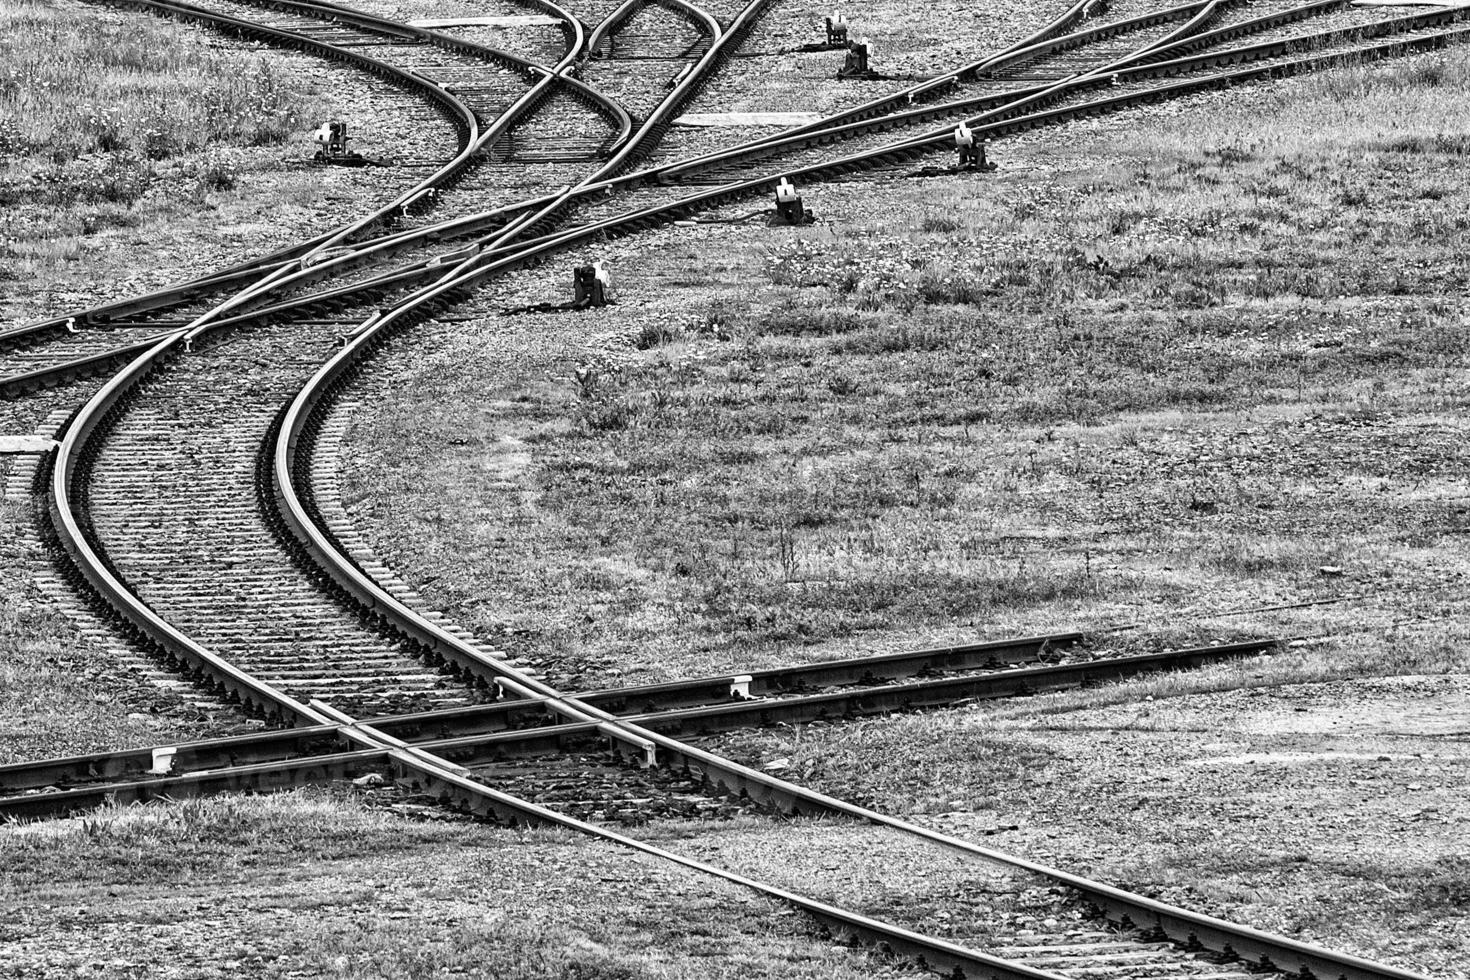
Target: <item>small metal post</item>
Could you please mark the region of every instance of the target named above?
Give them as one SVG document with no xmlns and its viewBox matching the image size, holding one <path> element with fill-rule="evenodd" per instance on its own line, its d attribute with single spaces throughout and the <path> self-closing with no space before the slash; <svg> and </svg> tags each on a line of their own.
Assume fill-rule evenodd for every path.
<svg viewBox="0 0 1470 980">
<path fill-rule="evenodd" d="M 848 31 L 845 19 L 839 10 L 834 10 L 831 16 L 825 17 L 825 23 L 827 44 L 831 46 L 840 46 L 846 44 Z"/>
<path fill-rule="evenodd" d="M 577 266 L 574 270 L 574 293 L 573 308 L 582 309 L 593 307 L 601 307 L 606 305 L 606 273 L 603 273 L 604 278 L 599 278 L 600 266 L 596 264 Z"/>
<path fill-rule="evenodd" d="M 787 223 L 793 225 L 801 225 L 806 223 L 806 216 L 801 198 L 796 192 L 795 186 L 786 178 L 782 177 L 779 181 L 776 190 L 776 205 L 778 216 Z"/>
</svg>

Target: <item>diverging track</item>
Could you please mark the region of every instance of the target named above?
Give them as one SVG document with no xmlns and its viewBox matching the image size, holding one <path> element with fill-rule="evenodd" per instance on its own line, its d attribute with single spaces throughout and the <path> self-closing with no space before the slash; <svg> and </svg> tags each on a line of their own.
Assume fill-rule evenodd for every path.
<svg viewBox="0 0 1470 980">
<path fill-rule="evenodd" d="M 807 910 L 842 933 L 854 933 L 966 976 L 1057 978 L 1053 961 L 1074 959 L 1031 937 L 989 936 L 1002 956 L 884 922 L 648 843 L 484 784 L 449 756 L 469 746 L 411 742 L 360 717 L 430 709 L 462 714 L 495 694 L 555 720 L 559 732 L 608 739 L 623 757 L 644 767 L 667 767 L 681 780 L 782 813 L 815 814 L 869 825 L 904 842 L 921 841 L 1014 878 L 1041 882 L 1098 907 L 1112 920 L 1143 931 L 1108 953 L 1130 963 L 1157 956 L 1174 975 L 1177 952 L 1146 941 L 1159 939 L 1305 975 L 1365 980 L 1414 975 L 1174 908 L 832 798 L 706 752 L 667 733 L 664 717 L 627 717 L 594 698 L 568 695 L 496 658 L 453 629 L 411 609 L 351 558 L 312 504 L 312 443 L 322 407 L 391 331 L 405 329 L 504 269 L 529 264 L 596 234 L 623 233 L 769 187 L 777 175 L 762 175 L 690 194 L 673 188 L 669 202 L 604 217 L 584 206 L 584 225 L 566 230 L 561 222 L 578 202 L 695 172 L 703 165 L 627 172 L 761 13 L 756 3 L 725 25 L 707 22 L 709 45 L 684 54 L 696 59 L 606 162 L 562 192 L 516 203 L 495 217 L 487 238 L 401 281 L 417 288 L 385 309 L 368 308 L 381 294 L 346 288 L 338 295 L 351 330 L 303 330 L 300 317 L 274 326 L 258 315 L 247 334 L 227 330 L 226 316 L 278 298 L 289 279 L 313 267 L 291 257 L 257 274 L 252 286 L 150 346 L 81 409 L 57 452 L 48 488 L 55 535 L 81 576 L 148 644 L 257 711 L 351 744 L 354 751 L 313 757 L 314 771 L 332 775 L 362 764 L 385 765 L 448 801 L 504 820 L 559 824 L 741 883 Z M 1210 68 L 1207 58 L 1243 60 L 1287 56 L 1300 44 L 1200 55 L 1182 54 L 1225 5 L 1201 2 L 1177 9 L 1162 21 L 1098 34 L 1096 40 L 1142 31 L 1122 57 L 1110 46 L 1095 66 L 1025 93 L 1009 93 L 976 117 L 972 101 L 912 111 L 911 124 L 969 113 L 982 135 L 1008 132 L 1173 95 L 1328 63 L 1339 54 L 1315 56 L 1077 103 L 1087 89 Z M 910 158 L 942 146 L 948 131 L 935 131 L 794 171 L 810 179 Z M 844 137 L 856 123 L 838 117 L 825 128 L 759 145 L 761 155 Z M 464 146 L 486 149 L 505 114 L 484 130 L 472 110 Z M 1416 20 L 1417 46 L 1445 43 L 1459 35 Z M 359 222 L 329 241 L 351 245 L 344 262 L 369 243 L 348 241 L 369 227 Z M 1402 41 L 1369 49 L 1377 55 L 1412 49 Z M 351 42 L 360 24 L 329 36 Z M 300 254 L 321 255 L 326 239 Z M 548 84 L 569 61 L 547 70 Z"/>
</svg>

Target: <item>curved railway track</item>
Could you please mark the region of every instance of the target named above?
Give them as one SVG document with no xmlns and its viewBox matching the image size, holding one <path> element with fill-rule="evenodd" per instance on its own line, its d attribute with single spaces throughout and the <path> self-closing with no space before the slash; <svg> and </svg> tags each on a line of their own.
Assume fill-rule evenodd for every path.
<svg viewBox="0 0 1470 980">
<path fill-rule="evenodd" d="M 764 157 L 780 154 L 787 174 L 817 180 L 907 159 L 925 151 L 944 147 L 952 126 L 963 119 L 989 137 L 1189 91 L 1147 86 L 1154 77 L 1202 72 L 1226 64 L 1277 59 L 1272 69 L 1197 79 L 1192 88 L 1205 90 L 1253 78 L 1332 63 L 1334 55 L 1319 51 L 1314 58 L 1289 60 L 1291 53 L 1336 41 L 1343 46 L 1336 59 L 1352 58 L 1354 41 L 1416 30 L 1421 34 L 1400 43 L 1424 48 L 1456 36 L 1454 31 L 1442 36 L 1435 29 L 1459 17 L 1455 12 L 1397 18 L 1373 25 L 1313 33 L 1177 57 L 1169 57 L 1343 9 L 1340 0 L 1325 0 L 1249 18 L 1201 33 L 1197 30 L 1220 5 L 1200 2 L 1156 13 L 1155 18 L 1187 21 L 1173 33 L 1183 35 L 1164 47 L 1146 40 L 1131 58 L 1098 62 L 1091 74 L 1069 79 L 1064 85 L 1042 86 L 912 108 L 864 120 L 876 103 L 833 118 L 833 124 L 803 127 L 781 136 L 743 144 L 729 151 L 663 165 L 606 180 L 589 179 L 560 200 L 541 198 L 427 227 L 421 231 L 372 239 L 311 269 L 294 273 L 296 283 L 319 281 L 332 271 L 371 261 L 381 262 L 432 239 L 459 238 L 504 228 L 525 212 L 540 208 L 541 222 L 581 201 L 596 202 L 601 213 L 620 214 L 630 200 L 642 206 L 674 202 L 662 212 L 673 217 L 767 189 L 774 180 L 739 180 L 761 165 Z M 13 394 L 48 384 L 79 371 L 116 365 L 119 356 L 38 369 L 0 382 L 0 392 Z M 376 280 L 396 286 L 434 279 L 444 259 L 424 256 Z M 708 185 L 722 189 L 719 194 L 684 196 L 638 189 L 651 182 Z M 945 126 L 923 137 L 894 142 L 887 134 L 893 128 L 944 122 Z M 1085 100 L 1087 90 L 1130 86 L 1132 90 L 1107 99 Z M 833 160 L 828 145 L 836 142 L 863 151 Z M 1051 113 L 1025 111 L 1070 97 L 1075 108 L 1064 106 Z M 1105 40 L 1117 34 L 1117 22 L 1088 29 Z M 340 286 L 349 291 L 373 289 L 367 282 Z M 322 291 L 329 305 L 341 292 Z M 1398 53 L 1391 44 L 1372 54 Z M 482 238 L 469 247 L 482 250 L 488 242 Z M 1146 62 L 1117 69 L 1122 60 Z M 1007 116 L 1020 119 L 1021 125 L 1005 122 Z M 961 76 L 981 63 L 961 68 Z"/>
<path fill-rule="evenodd" d="M 1133 964 L 1136 976 L 1179 975 L 1180 947 L 1240 958 L 1258 967 L 1353 980 L 1409 978 L 1411 974 L 1198 915 L 836 800 L 705 751 L 668 735 L 662 724 L 708 724 L 771 708 L 708 708 L 703 716 L 615 713 L 594 696 L 571 697 L 476 646 L 470 638 L 411 607 L 355 560 L 314 504 L 312 449 L 326 405 L 387 336 L 442 311 L 464 291 L 506 269 L 530 264 L 594 235 L 622 233 L 768 188 L 775 174 L 727 182 L 703 191 L 653 186 L 730 162 L 727 158 L 628 173 L 761 13 L 758 3 L 711 28 L 711 42 L 610 159 L 566 189 L 432 232 L 490 235 L 387 285 L 401 289 L 391 308 L 372 310 L 386 284 L 371 278 L 334 296 L 354 329 L 303 331 L 302 312 L 327 301 L 319 296 L 266 317 L 249 311 L 251 304 L 280 301 L 288 277 L 307 272 L 298 257 L 287 258 L 248 289 L 151 345 L 84 406 L 65 433 L 49 480 L 51 523 L 75 568 L 133 630 L 182 668 L 259 712 L 302 728 L 283 740 L 329 734 L 355 750 L 311 756 L 307 771 L 335 774 L 385 766 L 442 798 L 501 820 L 556 823 L 746 885 L 805 909 L 835 928 L 968 976 L 1055 978 L 1110 962 Z M 607 738 L 627 760 L 674 770 L 672 779 L 608 768 L 601 796 L 619 796 L 614 784 L 630 780 L 634 792 L 677 794 L 694 786 L 735 795 L 750 806 L 844 818 L 993 867 L 1008 881 L 1039 883 L 1097 907 L 1129 933 L 1069 944 L 1033 934 L 987 934 L 985 951 L 862 915 L 587 822 L 586 800 L 519 798 L 476 779 L 452 753 L 495 745 L 502 756 L 521 734 L 503 730 L 417 744 L 392 732 L 401 719 L 361 722 L 354 715 L 390 715 L 432 707 L 434 720 L 525 710 L 542 722 L 534 738 Z M 1444 29 L 1456 16 L 1404 18 L 1381 32 L 1418 34 L 1364 49 L 1362 30 L 1194 54 L 1222 3 L 1198 3 L 1176 11 L 1179 28 L 1115 24 L 1093 62 L 1052 64 L 1064 81 L 1005 96 L 975 116 L 982 99 L 904 110 L 909 126 L 969 117 L 980 134 L 994 135 L 1362 55 L 1382 56 L 1458 40 L 1463 29 Z M 948 130 L 934 130 L 857 153 L 782 171 L 810 179 L 899 162 L 943 146 Z M 817 129 L 744 148 L 760 156 L 898 125 L 882 116 L 870 125 L 838 118 Z M 578 203 L 645 187 L 660 198 L 651 207 L 579 208 L 580 226 L 564 227 Z M 1146 80 L 1272 57 L 1257 67 L 1150 86 Z M 481 136 L 473 110 L 464 145 L 484 148 L 504 113 Z M 569 23 L 568 60 L 586 47 L 579 24 Z M 1138 82 L 1140 87 L 1096 100 L 1077 95 Z M 1079 3 L 1041 41 L 1059 34 L 1087 9 Z M 371 239 L 348 248 L 342 265 L 366 249 L 391 247 Z M 906 105 L 969 77 L 962 69 L 952 83 L 904 96 Z M 249 332 L 220 327 L 230 312 L 242 318 Z M 469 703 L 493 694 L 508 700 L 482 708 Z M 331 245 L 368 231 L 359 221 Z M 321 241 L 298 255 L 320 254 L 330 244 Z M 231 769 L 230 780 L 262 776 Z M 505 786 L 523 785 L 501 770 Z M 441 667 L 469 683 L 450 682 Z M 569 60 L 541 79 L 549 83 Z"/>
</svg>

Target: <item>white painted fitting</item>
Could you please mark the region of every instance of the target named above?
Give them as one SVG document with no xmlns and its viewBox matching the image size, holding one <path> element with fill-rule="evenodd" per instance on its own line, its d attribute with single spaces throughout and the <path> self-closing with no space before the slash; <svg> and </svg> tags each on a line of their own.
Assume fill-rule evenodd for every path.
<svg viewBox="0 0 1470 980">
<path fill-rule="evenodd" d="M 174 758 L 177 751 L 176 747 L 157 747 L 152 750 L 152 767 L 148 772 L 153 775 L 165 775 L 173 771 Z"/>
<path fill-rule="evenodd" d="M 656 745 L 653 741 L 639 737 L 633 737 L 622 731 L 613 722 L 599 722 L 596 726 L 597 730 L 609 739 L 609 743 L 614 752 L 621 753 L 626 745 L 637 749 L 639 753 L 639 764 L 641 768 L 648 768 L 656 764 Z"/>
<path fill-rule="evenodd" d="M 74 334 L 78 332 L 76 324 L 76 317 L 70 317 L 66 322 L 65 326 L 68 333 Z"/>
<path fill-rule="evenodd" d="M 752 675 L 737 675 L 731 679 L 730 696 L 736 698 L 747 699 L 751 699 L 750 686 L 753 680 Z"/>
</svg>

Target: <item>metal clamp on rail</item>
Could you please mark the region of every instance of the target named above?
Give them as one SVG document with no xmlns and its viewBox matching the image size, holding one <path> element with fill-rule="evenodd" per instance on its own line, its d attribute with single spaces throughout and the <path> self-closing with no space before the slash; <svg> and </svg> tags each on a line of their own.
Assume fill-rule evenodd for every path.
<svg viewBox="0 0 1470 980">
<path fill-rule="evenodd" d="M 430 260 L 429 267 L 436 267 L 448 265 L 457 265 L 463 262 L 481 255 L 482 247 L 477 244 L 460 250 L 439 255 Z"/>
<path fill-rule="evenodd" d="M 650 768 L 657 763 L 657 746 L 652 740 L 630 735 L 622 726 L 615 722 L 602 722 L 597 724 L 597 730 L 608 737 L 611 750 L 622 756 L 635 758 L 641 768 Z"/>
<path fill-rule="evenodd" d="M 423 200 L 428 199 L 432 200 L 437 195 L 437 189 L 433 187 L 426 187 L 421 189 L 402 201 L 400 205 L 401 213 L 403 217 L 408 217 L 411 207 Z"/>
<path fill-rule="evenodd" d="M 665 90 L 671 91 L 676 88 L 687 79 L 694 67 L 692 63 L 686 65 L 672 78 L 665 84 Z"/>
<path fill-rule="evenodd" d="M 933 92 L 955 87 L 959 81 L 959 76 L 955 74 L 949 74 L 934 79 L 908 91 L 906 97 L 908 104 L 912 105 L 921 96 Z"/>
</svg>

